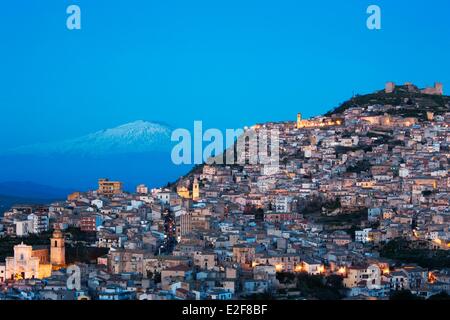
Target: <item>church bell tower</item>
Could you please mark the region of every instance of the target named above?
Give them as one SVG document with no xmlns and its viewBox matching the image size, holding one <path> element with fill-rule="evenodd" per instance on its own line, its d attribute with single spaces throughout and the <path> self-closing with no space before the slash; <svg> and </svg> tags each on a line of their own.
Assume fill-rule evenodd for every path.
<svg viewBox="0 0 450 320">
<path fill-rule="evenodd" d="M 200 190 L 199 183 L 196 177 L 193 182 L 192 195 L 192 199 L 195 201 L 199 199 L 200 197 Z"/>
<path fill-rule="evenodd" d="M 52 238 L 50 240 L 50 261 L 52 265 L 57 267 L 66 265 L 65 264 L 65 242 L 63 234 L 60 229 L 56 229 L 53 234 Z"/>
<path fill-rule="evenodd" d="M 297 116 L 297 123 L 296 127 L 299 128 L 301 127 L 302 116 L 301 113 L 298 113 Z"/>
</svg>

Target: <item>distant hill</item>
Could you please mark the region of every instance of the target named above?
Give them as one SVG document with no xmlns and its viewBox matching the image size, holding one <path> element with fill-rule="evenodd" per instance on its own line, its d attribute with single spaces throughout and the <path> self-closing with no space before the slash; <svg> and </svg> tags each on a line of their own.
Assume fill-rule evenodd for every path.
<svg viewBox="0 0 450 320">
<path fill-rule="evenodd" d="M 47 143 L 42 143 L 18 147 L 4 152 L 8 154 L 55 155 L 66 155 L 87 156 L 91 157 L 118 154 L 123 154 L 147 152 L 161 152 L 171 150 L 171 128 L 161 123 L 139 120 L 134 122 L 121 125 L 117 127 L 99 131 L 83 136 L 77 138 Z"/>
<path fill-rule="evenodd" d="M 9 181 L 5 182 L 0 182 L 0 195 L 4 195 L 6 197 L 18 198 L 27 199 L 51 199 L 66 198 L 66 196 L 74 191 L 74 190 L 62 188 L 57 188 L 49 186 L 34 183 L 30 182 L 16 181 Z"/>
<path fill-rule="evenodd" d="M 401 109 L 393 109 L 387 113 L 408 117 L 416 117 L 420 119 L 425 119 L 426 115 L 426 112 L 430 111 L 439 114 L 450 111 L 450 96 L 444 96 L 424 94 L 419 91 L 409 91 L 406 86 L 397 86 L 393 93 L 385 93 L 384 90 L 369 94 L 363 95 L 358 95 L 343 103 L 333 110 L 325 114 L 325 116 L 338 115 L 342 113 L 346 110 L 353 107 L 366 107 L 370 105 L 384 105 L 401 106 Z"/>
<path fill-rule="evenodd" d="M 30 181 L 63 188 L 73 187 L 77 189 L 70 192 L 94 189 L 99 178 L 109 178 L 124 182 L 126 190 L 134 190 L 137 184 L 144 183 L 151 187 L 166 185 L 168 181 L 173 181 L 185 172 L 189 170 L 191 166 L 176 166 L 171 160 L 172 143 L 171 138 L 172 128 L 162 123 L 140 120 L 95 132 L 72 139 L 60 140 L 17 147 L 9 150 L 0 150 L 0 176 L 3 181 Z M 35 188 L 24 195 L 24 189 L 21 185 L 20 191 L 12 195 L 24 197 L 42 198 L 38 195 L 32 195 L 36 190 L 40 192 L 43 188 Z M 59 197 L 60 191 L 46 189 L 43 195 L 53 197 L 54 192 Z M 3 193 L 0 187 L 0 194 L 11 195 L 12 188 L 8 186 L 8 193 Z"/>
<path fill-rule="evenodd" d="M 21 204 L 46 204 L 58 200 L 64 199 L 73 191 L 69 189 L 60 189 L 44 185 L 37 184 L 30 182 L 24 182 L 10 181 L 8 182 L 0 182 L 0 216 L 14 205 Z"/>
<path fill-rule="evenodd" d="M 24 204 L 47 204 L 53 201 L 58 200 L 56 199 L 40 199 L 26 198 L 11 196 L 0 195 L 0 217 L 2 216 L 5 211 L 9 210 L 12 206 L 20 204 L 20 205 Z"/>
</svg>

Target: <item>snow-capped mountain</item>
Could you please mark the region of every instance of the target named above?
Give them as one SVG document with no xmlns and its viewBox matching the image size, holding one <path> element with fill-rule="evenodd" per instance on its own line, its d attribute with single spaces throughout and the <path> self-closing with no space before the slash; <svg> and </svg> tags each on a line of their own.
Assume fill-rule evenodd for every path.
<svg viewBox="0 0 450 320">
<path fill-rule="evenodd" d="M 158 123 L 141 120 L 125 124 L 114 128 L 103 130 L 90 134 L 76 138 L 62 141 L 47 143 L 43 143 L 19 147 L 9 151 L 10 153 L 17 154 L 44 155 L 55 155 L 59 154 L 68 155 L 91 156 L 97 156 L 113 154 L 145 153 L 150 152 L 162 152 L 170 150 L 171 144 L 171 130 L 168 126 Z"/>
</svg>

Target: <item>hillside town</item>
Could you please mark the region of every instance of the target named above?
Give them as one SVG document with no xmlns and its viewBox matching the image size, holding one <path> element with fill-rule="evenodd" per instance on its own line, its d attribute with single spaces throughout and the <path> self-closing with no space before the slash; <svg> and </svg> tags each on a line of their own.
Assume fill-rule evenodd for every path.
<svg viewBox="0 0 450 320">
<path fill-rule="evenodd" d="M 0 259 L 0 299 L 103 300 L 149 300 L 312 299 L 388 299 L 398 292 L 407 292 L 412 296 L 426 299 L 439 294 L 450 294 L 450 161 L 450 106 L 441 84 L 421 90 L 409 83 L 399 86 L 389 82 L 385 89 L 370 97 L 360 95 L 335 112 L 305 120 L 300 113 L 290 121 L 257 124 L 247 130 L 279 130 L 280 160 L 276 167 L 262 164 L 206 164 L 197 166 L 177 181 L 164 187 L 152 189 L 140 184 L 133 192 L 125 192 L 121 181 L 99 179 L 97 190 L 71 193 L 66 200 L 44 205 L 16 205 L 5 213 L 0 224 L 1 242 L 12 243 L 8 255 Z M 79 267 L 80 284 L 75 289 L 68 285 L 74 275 L 67 271 L 72 264 Z"/>
</svg>

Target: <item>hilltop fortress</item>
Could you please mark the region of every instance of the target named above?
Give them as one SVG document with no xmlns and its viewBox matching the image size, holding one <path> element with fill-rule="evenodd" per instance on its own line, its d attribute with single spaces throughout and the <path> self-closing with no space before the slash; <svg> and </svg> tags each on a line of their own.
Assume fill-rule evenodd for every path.
<svg viewBox="0 0 450 320">
<path fill-rule="evenodd" d="M 438 95 L 442 96 L 444 94 L 443 89 L 443 84 L 438 82 L 434 83 L 434 87 L 427 87 L 423 89 L 419 89 L 418 87 L 413 84 L 409 82 L 408 82 L 404 84 L 404 86 L 408 92 L 417 93 L 427 94 L 432 95 Z M 396 84 L 393 82 L 387 82 L 385 86 L 385 93 L 394 93 L 394 92 L 396 88 Z"/>
<path fill-rule="evenodd" d="M 299 129 L 308 128 L 337 127 L 345 125 L 346 120 L 343 111 L 356 106 L 363 106 L 367 107 L 367 114 L 360 118 L 374 125 L 381 125 L 386 127 L 399 126 L 404 126 L 408 127 L 416 124 L 420 119 L 425 120 L 432 121 L 435 115 L 441 114 L 448 109 L 448 102 L 443 102 L 443 106 L 438 104 L 442 102 L 436 102 L 432 96 L 443 96 L 448 101 L 444 95 L 443 84 L 437 81 L 433 87 L 428 87 L 420 89 L 412 83 L 408 82 L 402 85 L 397 85 L 393 82 L 386 82 L 384 90 L 379 91 L 363 96 L 357 95 L 331 112 L 329 112 L 323 116 L 317 116 L 311 119 L 303 119 L 301 113 L 297 113 L 297 118 L 295 124 L 295 128 Z M 378 98 L 385 106 L 374 106 Z M 418 111 L 420 103 L 422 113 Z M 399 102 L 397 98 L 401 98 L 403 102 Z M 414 98 L 420 99 L 413 103 Z M 375 114 L 380 112 L 384 114 Z M 402 104 L 401 108 L 398 104 Z"/>
</svg>

